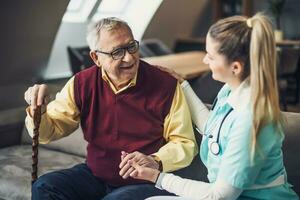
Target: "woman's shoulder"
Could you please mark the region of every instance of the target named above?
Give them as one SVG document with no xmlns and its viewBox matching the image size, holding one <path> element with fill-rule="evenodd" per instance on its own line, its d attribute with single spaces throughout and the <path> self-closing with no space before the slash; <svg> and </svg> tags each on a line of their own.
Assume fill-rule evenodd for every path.
<svg viewBox="0 0 300 200">
<path fill-rule="evenodd" d="M 231 125 L 232 129 L 242 129 L 240 130 L 246 134 L 250 135 L 252 134 L 253 116 L 252 110 L 248 108 L 249 109 L 245 109 L 234 112 L 232 123 Z M 259 140 L 268 141 L 273 138 L 277 141 L 281 142 L 284 138 L 284 136 L 283 129 L 274 122 L 270 121 L 262 125 L 262 126 L 259 131 L 258 136 L 259 136 Z"/>
</svg>

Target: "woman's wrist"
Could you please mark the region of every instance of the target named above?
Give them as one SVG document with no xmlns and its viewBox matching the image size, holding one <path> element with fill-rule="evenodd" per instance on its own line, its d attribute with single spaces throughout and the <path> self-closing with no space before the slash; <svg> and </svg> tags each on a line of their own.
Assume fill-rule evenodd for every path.
<svg viewBox="0 0 300 200">
<path fill-rule="evenodd" d="M 160 172 L 164 170 L 163 169 L 162 162 L 158 156 L 154 155 L 150 155 L 151 158 L 153 158 L 157 165 L 157 166 L 156 170 L 157 168 Z"/>
<path fill-rule="evenodd" d="M 159 174 L 155 183 L 155 187 L 159 189 L 163 190 L 162 185 L 162 181 L 164 177 L 166 174 L 167 173 L 162 172 L 160 173 Z"/>
<path fill-rule="evenodd" d="M 154 168 L 152 176 L 150 181 L 154 183 L 156 183 L 157 180 L 160 174 L 160 171 L 159 171 L 155 169 Z"/>
</svg>

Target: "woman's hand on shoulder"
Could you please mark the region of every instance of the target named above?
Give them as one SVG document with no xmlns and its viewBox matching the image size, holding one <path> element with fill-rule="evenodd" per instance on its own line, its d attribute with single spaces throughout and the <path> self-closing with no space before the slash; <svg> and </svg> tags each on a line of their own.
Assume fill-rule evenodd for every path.
<svg viewBox="0 0 300 200">
<path fill-rule="evenodd" d="M 182 83 L 184 80 L 181 76 L 172 69 L 156 65 L 154 66 L 156 67 L 162 71 L 164 71 L 168 73 L 176 79 L 177 79 L 179 83 Z"/>
</svg>

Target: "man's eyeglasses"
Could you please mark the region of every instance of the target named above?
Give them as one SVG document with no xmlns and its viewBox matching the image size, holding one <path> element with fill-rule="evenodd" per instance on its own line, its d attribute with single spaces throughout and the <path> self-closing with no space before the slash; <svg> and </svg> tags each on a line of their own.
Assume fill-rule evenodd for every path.
<svg viewBox="0 0 300 200">
<path fill-rule="evenodd" d="M 109 55 L 115 60 L 122 59 L 125 55 L 127 49 L 128 53 L 133 54 L 137 52 L 139 48 L 139 42 L 135 40 L 131 42 L 127 45 L 127 46 L 113 50 L 112 52 L 105 52 L 97 50 L 95 50 L 95 52 L 104 54 Z"/>
</svg>

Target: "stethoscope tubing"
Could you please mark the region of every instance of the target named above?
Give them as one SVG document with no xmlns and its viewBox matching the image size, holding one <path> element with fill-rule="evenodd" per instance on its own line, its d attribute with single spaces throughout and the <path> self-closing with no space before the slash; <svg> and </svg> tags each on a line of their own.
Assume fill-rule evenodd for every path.
<svg viewBox="0 0 300 200">
<path fill-rule="evenodd" d="M 222 127 L 224 122 L 228 116 L 233 110 L 233 108 L 229 108 L 231 109 L 226 113 L 224 117 L 221 121 L 217 134 L 217 139 L 211 143 L 210 148 L 209 148 L 212 154 L 217 155 L 218 155 L 220 151 L 220 147 L 219 140 Z M 216 97 L 213 102 L 211 109 L 211 111 L 213 111 L 216 105 L 218 98 Z M 209 134 L 202 134 L 205 135 L 210 139 L 213 138 L 213 135 Z M 200 130 L 195 126 L 195 129 L 201 134 Z"/>
</svg>

